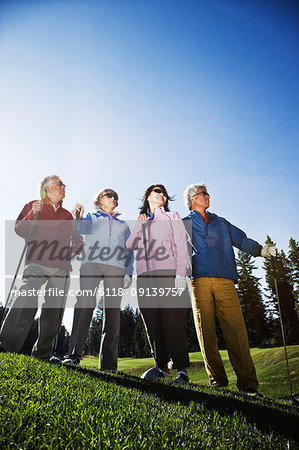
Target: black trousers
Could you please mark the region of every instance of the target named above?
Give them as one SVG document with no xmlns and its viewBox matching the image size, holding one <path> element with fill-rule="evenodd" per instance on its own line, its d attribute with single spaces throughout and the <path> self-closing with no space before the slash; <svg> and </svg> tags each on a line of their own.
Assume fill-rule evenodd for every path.
<svg viewBox="0 0 299 450">
<path fill-rule="evenodd" d="M 176 369 L 183 368 L 190 366 L 187 343 L 186 332 L 187 307 L 188 299 L 185 292 L 181 296 L 176 295 L 175 284 L 175 270 L 157 270 L 139 275 L 137 279 L 137 289 L 139 306 L 145 325 L 149 342 L 153 353 L 154 341 L 156 345 L 157 359 L 157 363 L 160 368 L 168 366 Z"/>
</svg>

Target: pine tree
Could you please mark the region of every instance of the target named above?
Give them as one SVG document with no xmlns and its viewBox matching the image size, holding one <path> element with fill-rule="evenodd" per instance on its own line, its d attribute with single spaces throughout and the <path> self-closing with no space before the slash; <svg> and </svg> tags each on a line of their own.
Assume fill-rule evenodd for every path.
<svg viewBox="0 0 299 450">
<path fill-rule="evenodd" d="M 118 357 L 133 357 L 135 356 L 133 336 L 134 336 L 135 321 L 133 308 L 128 305 L 120 311 L 120 329 L 118 349 Z"/>
<path fill-rule="evenodd" d="M 290 268 L 289 262 L 284 252 L 282 250 L 274 259 L 273 257 L 265 259 L 263 267 L 266 271 L 267 292 L 269 292 L 268 299 L 268 304 L 272 306 L 272 309 L 277 317 L 276 324 L 276 332 L 279 333 L 279 315 L 277 294 L 276 292 L 274 280 L 277 280 L 278 291 L 280 303 L 281 305 L 282 319 L 285 331 L 286 339 L 288 344 L 295 344 L 299 342 L 299 322 L 295 306 L 295 298 L 293 288 L 292 274 Z M 273 242 L 268 235 L 266 242 L 266 244 L 270 243 L 273 244 Z"/>
<path fill-rule="evenodd" d="M 135 326 L 133 336 L 134 349 L 135 355 L 133 355 L 137 358 L 141 358 L 150 357 L 151 355 L 151 351 L 146 332 L 144 323 L 140 312 L 138 308 L 135 311 Z"/>
<path fill-rule="evenodd" d="M 238 250 L 238 255 L 237 262 L 239 278 L 238 287 L 238 294 L 247 329 L 250 346 L 259 346 L 264 344 L 269 340 L 270 336 L 269 323 L 266 317 L 266 311 L 263 299 L 260 281 L 259 280 L 261 279 L 253 275 L 253 271 L 257 268 L 254 264 L 252 256 Z"/>
<path fill-rule="evenodd" d="M 100 343 L 102 330 L 103 315 L 101 306 L 96 309 L 96 313 L 91 323 L 88 334 L 86 348 L 85 346 L 86 353 L 90 354 L 94 356 L 98 356 L 99 352 Z"/>
<path fill-rule="evenodd" d="M 299 242 L 292 238 L 290 238 L 289 245 L 289 252 L 288 256 L 291 275 L 293 285 L 293 289 L 296 300 L 296 304 L 297 314 L 298 316 L 299 306 Z"/>
</svg>

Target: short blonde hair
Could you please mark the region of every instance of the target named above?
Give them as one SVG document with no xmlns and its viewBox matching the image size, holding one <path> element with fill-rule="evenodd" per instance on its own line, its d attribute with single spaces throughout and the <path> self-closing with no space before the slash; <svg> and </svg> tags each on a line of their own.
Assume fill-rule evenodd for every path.
<svg viewBox="0 0 299 450">
<path fill-rule="evenodd" d="M 96 211 L 99 211 L 97 210 L 101 209 L 101 199 L 104 194 L 111 193 L 115 195 L 117 199 L 117 203 L 116 206 L 118 206 L 118 195 L 113 189 L 107 188 L 106 188 L 94 195 L 93 204 Z"/>
</svg>

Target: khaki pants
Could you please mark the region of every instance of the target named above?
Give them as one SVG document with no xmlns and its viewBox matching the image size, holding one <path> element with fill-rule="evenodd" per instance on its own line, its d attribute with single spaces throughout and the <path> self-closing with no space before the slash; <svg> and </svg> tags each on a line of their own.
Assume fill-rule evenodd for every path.
<svg viewBox="0 0 299 450">
<path fill-rule="evenodd" d="M 223 334 L 231 363 L 237 376 L 237 386 L 241 391 L 250 388 L 257 389 L 258 383 L 255 369 L 251 358 L 246 328 L 237 293 L 233 280 L 221 278 L 207 277 L 195 278 L 192 282 L 193 294 L 192 303 L 195 323 L 198 337 L 206 369 L 211 383 L 215 380 L 224 386 L 228 384 L 228 380 L 219 351 L 216 337 L 215 320 L 215 314 L 216 312 Z"/>
</svg>

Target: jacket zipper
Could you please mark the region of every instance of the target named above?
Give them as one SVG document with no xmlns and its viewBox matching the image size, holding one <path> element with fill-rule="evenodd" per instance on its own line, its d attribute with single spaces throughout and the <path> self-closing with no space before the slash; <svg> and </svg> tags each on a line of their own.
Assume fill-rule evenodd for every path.
<svg viewBox="0 0 299 450">
<path fill-rule="evenodd" d="M 213 266 L 214 272 L 216 275 L 217 278 L 218 274 L 216 270 L 215 259 L 214 261 L 213 253 L 210 248 L 210 246 L 208 246 L 211 259 Z M 208 230 L 208 226 L 210 221 L 208 221 L 208 223 L 206 225 L 206 236 L 208 237 L 209 235 Z"/>
</svg>

